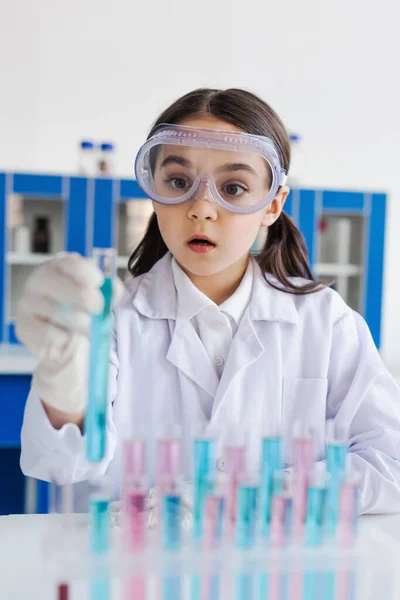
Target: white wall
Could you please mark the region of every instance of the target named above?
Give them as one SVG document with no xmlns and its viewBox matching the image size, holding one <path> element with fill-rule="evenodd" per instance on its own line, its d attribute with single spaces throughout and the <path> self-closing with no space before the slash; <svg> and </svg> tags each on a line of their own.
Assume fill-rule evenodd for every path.
<svg viewBox="0 0 400 600">
<path fill-rule="evenodd" d="M 224 87 L 245 87 L 262 95 L 282 116 L 288 127 L 302 133 L 304 140 L 303 180 L 305 184 L 328 187 L 384 190 L 390 193 L 386 247 L 383 346 L 383 354 L 389 366 L 400 369 L 397 341 L 400 330 L 400 313 L 397 309 L 399 288 L 396 259 L 400 248 L 400 183 L 398 175 L 400 124 L 397 58 L 400 54 L 398 27 L 400 9 L 397 0 L 275 0 L 188 1 L 76 0 L 2 0 L 0 7 L 0 169 L 70 172 L 75 170 L 78 138 L 114 139 L 118 146 L 118 167 L 121 174 L 131 175 L 135 153 L 158 113 L 179 95 L 199 86 Z"/>
</svg>

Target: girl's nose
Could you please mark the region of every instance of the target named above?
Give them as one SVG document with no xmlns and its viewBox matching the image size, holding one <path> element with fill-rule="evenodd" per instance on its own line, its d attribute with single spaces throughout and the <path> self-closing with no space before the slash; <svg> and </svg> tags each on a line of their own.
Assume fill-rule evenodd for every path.
<svg viewBox="0 0 400 600">
<path fill-rule="evenodd" d="M 189 218 L 202 221 L 205 220 L 216 220 L 217 216 L 217 205 L 213 198 L 208 182 L 201 182 L 196 194 L 190 202 L 188 213 Z"/>
</svg>

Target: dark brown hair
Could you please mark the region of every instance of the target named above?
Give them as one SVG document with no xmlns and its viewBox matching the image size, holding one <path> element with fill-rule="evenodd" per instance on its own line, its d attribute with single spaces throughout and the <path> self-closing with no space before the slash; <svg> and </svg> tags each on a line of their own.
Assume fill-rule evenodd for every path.
<svg viewBox="0 0 400 600">
<path fill-rule="evenodd" d="M 232 124 L 247 133 L 269 137 L 277 144 L 281 151 L 284 169 L 288 172 L 290 164 L 290 140 L 282 121 L 272 108 L 262 100 L 248 91 L 233 88 L 228 90 L 198 89 L 181 97 L 162 113 L 155 122 L 148 137 L 151 137 L 154 128 L 161 123 L 177 124 L 194 115 L 209 115 Z M 306 244 L 300 232 L 290 217 L 282 211 L 278 219 L 269 227 L 265 245 L 256 258 L 264 275 L 271 274 L 278 280 L 280 286 L 275 286 L 268 280 L 271 285 L 289 293 L 298 294 L 314 293 L 324 286 L 314 278 L 309 264 Z M 158 226 L 157 217 L 153 213 L 144 237 L 130 257 L 128 265 L 130 273 L 135 277 L 149 271 L 157 261 L 165 255 L 168 249 L 162 237 Z M 310 281 L 301 285 L 290 280 L 291 277 L 301 277 Z"/>
</svg>

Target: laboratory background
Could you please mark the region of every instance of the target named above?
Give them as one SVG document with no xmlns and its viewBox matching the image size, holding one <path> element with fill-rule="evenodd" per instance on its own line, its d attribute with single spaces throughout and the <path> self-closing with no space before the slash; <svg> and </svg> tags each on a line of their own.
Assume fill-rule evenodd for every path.
<svg viewBox="0 0 400 600">
<path fill-rule="evenodd" d="M 28 516 L 45 515 L 49 510 L 48 484 L 24 476 L 20 469 L 20 436 L 24 407 L 35 362 L 15 336 L 16 305 L 25 280 L 36 266 L 63 249 L 89 256 L 93 247 L 115 247 L 119 277 L 127 277 L 127 259 L 143 234 L 153 207 L 134 180 L 134 158 L 157 115 L 178 97 L 195 88 L 244 88 L 261 96 L 280 114 L 291 136 L 292 166 L 289 175 L 290 195 L 284 208 L 303 232 L 314 274 L 333 285 L 349 305 L 365 317 L 381 356 L 393 376 L 400 382 L 399 332 L 400 181 L 399 170 L 400 126 L 398 60 L 400 49 L 398 30 L 400 7 L 396 0 L 305 0 L 299 1 L 219 0 L 152 2 L 89 0 L 2 0 L 0 7 L 0 516 L 0 530 L 2 554 L 16 557 L 24 538 L 27 554 L 39 552 L 37 538 L 25 532 L 37 530 L 39 521 L 22 521 Z M 386 517 L 373 529 L 361 532 L 370 545 L 387 550 L 392 558 L 400 548 L 400 521 Z M 368 590 L 339 598 L 373 598 L 371 581 Z M 13 589 L 0 598 L 23 598 Z"/>
</svg>

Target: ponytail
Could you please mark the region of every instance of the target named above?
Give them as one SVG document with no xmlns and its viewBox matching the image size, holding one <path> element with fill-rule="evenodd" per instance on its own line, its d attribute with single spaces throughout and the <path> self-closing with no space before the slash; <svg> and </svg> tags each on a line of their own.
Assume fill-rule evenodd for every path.
<svg viewBox="0 0 400 600">
<path fill-rule="evenodd" d="M 131 255 L 128 262 L 128 269 L 132 276 L 136 277 L 148 272 L 168 251 L 168 249 L 162 237 L 158 225 L 156 213 L 153 213 L 150 219 L 147 229 L 143 238 Z"/>
<path fill-rule="evenodd" d="M 304 239 L 302 235 L 292 220 L 286 213 L 282 212 L 278 219 L 269 227 L 266 241 L 262 250 L 256 257 L 256 259 L 264 275 L 272 274 L 278 280 L 281 285 L 279 287 L 272 284 L 270 280 L 267 281 L 271 286 L 289 293 L 298 294 L 307 294 L 319 291 L 325 287 L 322 283 L 315 280 L 309 265 L 307 248 Z M 290 277 L 298 277 L 310 280 L 310 282 L 300 286 L 290 281 Z"/>
</svg>

